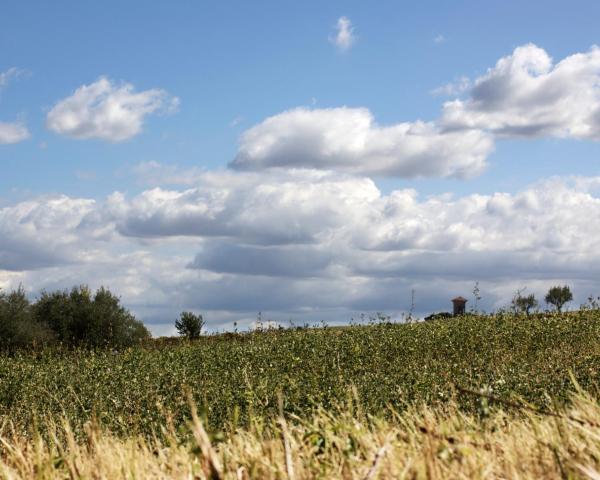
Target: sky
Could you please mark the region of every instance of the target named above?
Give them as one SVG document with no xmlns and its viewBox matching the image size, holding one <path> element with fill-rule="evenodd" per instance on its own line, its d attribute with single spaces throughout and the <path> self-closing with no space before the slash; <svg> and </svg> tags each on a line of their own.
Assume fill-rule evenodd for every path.
<svg viewBox="0 0 600 480">
<path fill-rule="evenodd" d="M 174 334 L 174 320 L 183 309 L 203 314 L 211 331 L 251 327 L 259 317 L 284 324 L 341 323 L 380 311 L 400 320 L 412 309 L 417 316 L 451 309 L 450 298 L 463 294 L 474 307 L 473 288 L 477 281 L 481 293 L 477 308 L 489 311 L 507 306 L 517 289 L 542 297 L 553 284 L 570 284 L 575 294 L 574 306 L 600 294 L 600 142 L 600 53 L 597 25 L 600 9 L 598 2 L 486 2 L 242 1 L 116 2 L 67 1 L 56 4 L 23 0 L 0 5 L 0 289 L 9 290 L 23 285 L 33 299 L 41 292 L 84 284 L 109 287 L 157 335 Z"/>
</svg>

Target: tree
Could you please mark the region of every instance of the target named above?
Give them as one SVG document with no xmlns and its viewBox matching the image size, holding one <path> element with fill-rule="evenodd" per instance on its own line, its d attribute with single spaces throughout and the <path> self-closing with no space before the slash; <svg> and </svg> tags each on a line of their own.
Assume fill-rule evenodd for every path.
<svg viewBox="0 0 600 480">
<path fill-rule="evenodd" d="M 32 307 L 23 287 L 20 286 L 17 290 L 6 293 L 0 291 L 0 346 L 4 348 L 25 347 L 37 346 L 49 344 L 54 341 L 55 336 L 45 322 L 38 322 L 35 318 L 32 311 Z"/>
<path fill-rule="evenodd" d="M 565 286 L 554 286 L 550 288 L 545 298 L 546 303 L 551 304 L 555 307 L 557 312 L 561 312 L 564 304 L 572 300 L 573 296 L 571 290 L 566 284 Z"/>
<path fill-rule="evenodd" d="M 200 337 L 202 328 L 206 324 L 201 314 L 195 315 L 193 312 L 185 311 L 180 314 L 180 318 L 175 321 L 175 326 L 179 334 L 191 340 L 196 339 Z"/>
<path fill-rule="evenodd" d="M 41 298 L 33 305 L 35 317 L 39 322 L 45 322 L 56 335 L 58 340 L 64 344 L 70 346 L 107 347 L 125 347 L 133 345 L 145 339 L 150 338 L 150 334 L 142 322 L 138 321 L 127 309 L 120 305 L 120 299 L 103 287 L 94 293 L 86 286 L 80 286 L 68 291 L 42 292 Z"/>
<path fill-rule="evenodd" d="M 513 306 L 517 312 L 525 313 L 528 317 L 531 310 L 537 308 L 539 304 L 533 293 L 525 296 L 521 294 L 520 290 L 516 295 L 513 300 Z"/>
</svg>

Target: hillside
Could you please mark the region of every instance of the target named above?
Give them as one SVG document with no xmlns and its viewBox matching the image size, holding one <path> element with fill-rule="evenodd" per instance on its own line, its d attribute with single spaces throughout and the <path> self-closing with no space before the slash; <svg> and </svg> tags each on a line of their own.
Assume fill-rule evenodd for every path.
<svg viewBox="0 0 600 480">
<path fill-rule="evenodd" d="M 306 416 L 317 407 L 331 408 L 353 397 L 366 413 L 382 414 L 390 407 L 400 411 L 417 404 L 435 406 L 453 401 L 464 411 L 477 412 L 482 400 L 459 389 L 482 389 L 504 399 L 523 399 L 540 406 L 548 405 L 549 397 L 560 403 L 566 400 L 574 388 L 571 374 L 582 388 L 594 393 L 600 370 L 600 311 L 588 310 L 562 314 L 542 314 L 530 317 L 506 315 L 473 316 L 413 324 L 379 324 L 334 328 L 275 330 L 250 333 L 207 336 L 193 343 L 159 341 L 121 351 L 51 350 L 0 357 L 0 414 L 14 423 L 21 430 L 27 430 L 38 416 L 57 419 L 66 417 L 78 433 L 91 418 L 117 435 L 152 434 L 164 427 L 169 416 L 177 427 L 189 419 L 189 408 L 185 392 L 190 391 L 211 430 L 247 425 L 251 417 L 272 417 L 278 415 L 277 398 L 281 394 L 285 413 Z"/>
</svg>

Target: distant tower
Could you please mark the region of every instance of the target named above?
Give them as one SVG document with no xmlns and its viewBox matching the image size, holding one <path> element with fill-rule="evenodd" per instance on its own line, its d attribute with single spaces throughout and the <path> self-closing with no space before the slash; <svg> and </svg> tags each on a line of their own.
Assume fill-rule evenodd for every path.
<svg viewBox="0 0 600 480">
<path fill-rule="evenodd" d="M 459 296 L 453 299 L 452 298 L 453 308 L 453 314 L 454 316 L 463 315 L 465 314 L 465 310 L 467 299 L 466 299 L 461 296 Z"/>
</svg>

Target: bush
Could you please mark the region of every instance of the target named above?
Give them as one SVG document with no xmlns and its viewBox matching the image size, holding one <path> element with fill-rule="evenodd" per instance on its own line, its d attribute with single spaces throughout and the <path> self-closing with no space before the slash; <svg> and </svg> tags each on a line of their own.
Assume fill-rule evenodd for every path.
<svg viewBox="0 0 600 480">
<path fill-rule="evenodd" d="M 204 326 L 205 322 L 200 314 L 196 315 L 191 312 L 186 311 L 182 312 L 179 319 L 175 321 L 175 326 L 179 334 L 191 340 L 199 338 L 201 334 L 202 327 Z"/>
</svg>

